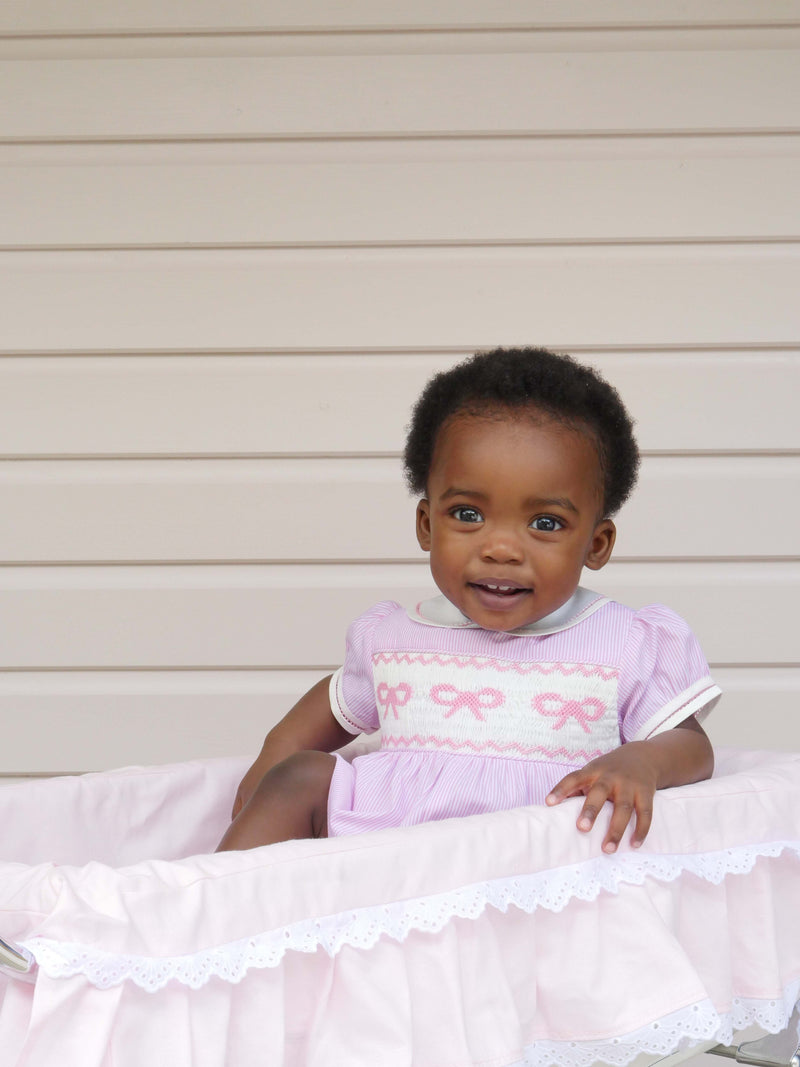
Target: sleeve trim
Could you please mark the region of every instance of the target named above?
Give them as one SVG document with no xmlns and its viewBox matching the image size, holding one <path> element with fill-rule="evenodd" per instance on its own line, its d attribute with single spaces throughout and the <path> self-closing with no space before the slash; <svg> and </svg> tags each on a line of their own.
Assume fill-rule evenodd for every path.
<svg viewBox="0 0 800 1067">
<path fill-rule="evenodd" d="M 340 667 L 332 676 L 329 685 L 329 699 L 332 713 L 343 728 L 353 735 L 357 735 L 369 729 L 358 723 L 349 711 L 344 700 L 342 685 L 344 667 Z"/>
<path fill-rule="evenodd" d="M 654 716 L 642 725 L 631 740 L 645 740 L 674 727 L 692 715 L 696 717 L 698 721 L 702 721 L 714 707 L 721 695 L 721 691 L 711 678 L 706 676 L 681 693 L 666 705 Z"/>
</svg>

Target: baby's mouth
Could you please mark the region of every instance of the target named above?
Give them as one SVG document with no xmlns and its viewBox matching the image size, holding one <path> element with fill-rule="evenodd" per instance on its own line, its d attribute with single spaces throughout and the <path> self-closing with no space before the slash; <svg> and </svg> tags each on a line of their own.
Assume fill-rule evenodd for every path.
<svg viewBox="0 0 800 1067">
<path fill-rule="evenodd" d="M 484 600 L 492 602 L 512 602 L 532 592 L 532 589 L 513 582 L 508 582 L 484 580 L 482 581 L 468 583 Z"/>
</svg>

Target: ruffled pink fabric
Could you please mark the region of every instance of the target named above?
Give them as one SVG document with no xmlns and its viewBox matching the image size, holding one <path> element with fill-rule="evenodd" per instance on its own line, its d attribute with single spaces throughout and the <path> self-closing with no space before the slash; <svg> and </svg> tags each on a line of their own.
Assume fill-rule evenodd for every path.
<svg viewBox="0 0 800 1067">
<path fill-rule="evenodd" d="M 597 1059 L 623 1065 L 642 1050 L 665 1054 L 684 1041 L 729 1040 L 732 1030 L 754 1022 L 773 1030 L 783 1027 L 800 990 L 800 929 L 796 920 L 800 869 L 800 756 L 729 751 L 720 755 L 714 780 L 658 794 L 655 823 L 643 850 L 601 853 L 602 825 L 589 836 L 576 832 L 577 799 L 555 808 L 532 807 L 339 839 L 290 842 L 245 853 L 206 855 L 224 829 L 233 790 L 244 768 L 238 761 L 214 761 L 10 787 L 0 791 L 4 862 L 0 864 L 0 936 L 22 943 L 39 961 L 34 984 L 0 977 L 0 1060 L 10 1066 L 138 1067 L 148 1062 L 207 1067 L 228 1063 L 301 1065 L 543 1065 L 586 1067 Z"/>
</svg>

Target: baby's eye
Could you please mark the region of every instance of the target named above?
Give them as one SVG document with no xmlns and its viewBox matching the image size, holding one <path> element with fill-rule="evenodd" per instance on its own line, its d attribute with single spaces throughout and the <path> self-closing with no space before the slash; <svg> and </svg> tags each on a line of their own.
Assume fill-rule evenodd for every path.
<svg viewBox="0 0 800 1067">
<path fill-rule="evenodd" d="M 564 526 L 563 522 L 559 519 L 553 516 L 539 516 L 531 521 L 530 526 L 535 529 L 542 532 L 555 532 Z"/>
<path fill-rule="evenodd" d="M 479 523 L 483 521 L 483 516 L 476 508 L 469 506 L 458 506 L 450 512 L 457 521 L 467 523 Z"/>
</svg>

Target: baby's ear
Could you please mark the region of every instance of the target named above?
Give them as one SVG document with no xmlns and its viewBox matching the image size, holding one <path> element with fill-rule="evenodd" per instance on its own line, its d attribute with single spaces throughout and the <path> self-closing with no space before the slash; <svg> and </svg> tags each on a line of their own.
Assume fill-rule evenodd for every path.
<svg viewBox="0 0 800 1067">
<path fill-rule="evenodd" d="M 416 532 L 418 542 L 423 551 L 430 551 L 431 543 L 430 506 L 427 499 L 421 499 L 418 503 L 416 513 Z"/>
<path fill-rule="evenodd" d="M 611 519 L 605 519 L 598 523 L 594 531 L 591 543 L 584 564 L 588 569 L 599 570 L 607 563 L 611 556 L 616 537 L 616 527 Z"/>
</svg>

